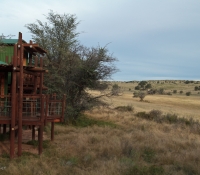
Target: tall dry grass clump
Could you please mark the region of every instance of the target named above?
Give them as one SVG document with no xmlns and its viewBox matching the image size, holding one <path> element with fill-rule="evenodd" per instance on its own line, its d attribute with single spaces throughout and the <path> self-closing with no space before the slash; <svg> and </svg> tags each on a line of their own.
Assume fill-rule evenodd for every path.
<svg viewBox="0 0 200 175">
<path fill-rule="evenodd" d="M 152 111 L 145 114 L 151 117 L 138 116 L 138 112 L 134 112 L 134 108 L 130 109 L 122 106 L 115 109 L 111 109 L 103 107 L 86 112 L 74 125 L 61 125 L 59 124 L 55 126 L 56 136 L 54 142 L 49 143 L 43 154 L 40 156 L 33 154 L 24 153 L 22 157 L 10 161 L 5 155 L 0 157 L 0 171 L 0 175 L 19 174 L 35 175 L 42 174 L 48 174 L 53 175 L 57 174 L 100 175 L 109 175 L 113 174 L 118 175 L 163 175 L 172 174 L 181 175 L 200 174 L 200 134 L 192 131 L 190 126 L 185 123 L 177 122 L 168 122 L 161 118 L 162 122 L 158 122 L 154 118 L 163 117 L 161 111 Z M 6 167 L 2 170 L 1 167 Z"/>
</svg>

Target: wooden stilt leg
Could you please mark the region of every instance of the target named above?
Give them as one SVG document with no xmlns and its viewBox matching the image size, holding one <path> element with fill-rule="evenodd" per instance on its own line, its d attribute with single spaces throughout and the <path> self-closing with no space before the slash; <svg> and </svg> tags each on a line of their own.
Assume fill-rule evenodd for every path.
<svg viewBox="0 0 200 175">
<path fill-rule="evenodd" d="M 15 144 L 15 129 L 14 131 L 11 127 L 10 134 L 10 159 L 14 158 L 14 154 Z"/>
<path fill-rule="evenodd" d="M 18 156 L 21 156 L 22 152 L 22 119 L 23 103 L 23 76 L 24 78 L 23 71 L 23 62 L 24 54 L 24 50 L 22 42 L 22 33 L 19 33 L 18 45 L 20 45 L 19 50 L 19 52 L 18 52 L 20 56 L 19 55 L 20 61 L 20 73 L 19 90 L 19 103 L 18 107 L 19 105 L 18 116 Z"/>
<path fill-rule="evenodd" d="M 38 147 L 39 151 L 39 156 L 42 152 L 43 146 L 42 147 L 43 143 L 43 136 L 44 124 L 41 124 L 40 128 L 39 129 L 38 135 L 39 149 Z"/>
<path fill-rule="evenodd" d="M 54 141 L 54 122 L 51 122 L 51 141 Z"/>
<path fill-rule="evenodd" d="M 32 140 L 35 140 L 35 125 L 33 125 L 32 128 Z"/>
</svg>

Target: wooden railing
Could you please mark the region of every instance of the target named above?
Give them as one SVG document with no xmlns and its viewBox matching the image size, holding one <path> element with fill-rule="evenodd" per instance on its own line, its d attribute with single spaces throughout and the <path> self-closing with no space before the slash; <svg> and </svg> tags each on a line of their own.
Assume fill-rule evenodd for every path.
<svg viewBox="0 0 200 175">
<path fill-rule="evenodd" d="M 22 120 L 30 120 L 30 121 L 34 119 L 37 120 L 45 120 L 46 122 L 50 121 L 51 122 L 55 120 L 58 121 L 63 121 L 64 117 L 65 99 L 65 95 L 62 100 L 57 100 L 55 97 L 51 99 L 49 95 L 42 95 L 36 94 L 38 95 L 23 95 L 22 116 Z M 12 108 L 11 103 L 11 95 L 0 95 L 0 120 L 6 117 L 11 119 L 11 112 Z M 17 96 L 16 103 L 16 112 L 15 112 L 18 116 L 18 112 L 19 108 L 18 106 L 19 102 Z M 15 118 L 17 119 L 18 117 Z"/>
</svg>

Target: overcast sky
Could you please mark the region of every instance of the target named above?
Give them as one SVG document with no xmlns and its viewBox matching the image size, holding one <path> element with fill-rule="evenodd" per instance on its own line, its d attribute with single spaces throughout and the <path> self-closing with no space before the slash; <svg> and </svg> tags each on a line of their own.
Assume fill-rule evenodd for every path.
<svg viewBox="0 0 200 175">
<path fill-rule="evenodd" d="M 45 15 L 51 10 L 57 13 L 64 14 L 75 14 L 80 22 L 76 32 L 81 32 L 79 39 L 82 44 L 89 47 L 94 46 L 104 46 L 109 43 L 108 48 L 110 52 L 118 59 L 116 66 L 120 71 L 112 76 L 113 80 L 122 80 L 126 81 L 137 80 L 165 80 L 170 79 L 181 80 L 200 80 L 200 0 L 55 0 L 36 0 L 32 1 L 22 0 L 0 0 L 0 34 L 8 35 L 9 33 L 16 36 L 12 38 L 17 38 L 19 32 L 23 32 L 23 39 L 27 41 L 31 40 L 31 35 L 24 25 L 29 23 L 33 23 L 38 19 L 45 22 Z"/>
</svg>

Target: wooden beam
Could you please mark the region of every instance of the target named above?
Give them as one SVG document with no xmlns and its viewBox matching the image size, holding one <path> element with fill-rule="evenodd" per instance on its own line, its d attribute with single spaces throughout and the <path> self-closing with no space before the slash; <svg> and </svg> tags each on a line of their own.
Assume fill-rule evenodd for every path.
<svg viewBox="0 0 200 175">
<path fill-rule="evenodd" d="M 31 71 L 27 69 L 24 69 L 24 73 L 27 74 L 35 76 L 40 76 L 40 74 L 36 72 Z"/>
<path fill-rule="evenodd" d="M 16 120 L 15 118 L 16 110 L 16 106 L 15 104 L 17 103 L 16 98 L 16 85 L 17 71 L 16 73 L 13 69 L 12 76 L 11 93 L 11 107 L 12 105 L 11 111 L 11 129 L 10 133 L 11 131 L 10 138 L 10 157 L 11 159 L 14 158 L 14 150 L 15 148 L 14 149 L 15 142 L 14 144 L 15 138 L 15 129 L 13 130 L 12 128 L 15 128 Z M 17 46 L 15 43 L 14 48 L 14 52 L 13 63 L 13 67 L 17 66 Z"/>
<path fill-rule="evenodd" d="M 19 81 L 20 86 L 19 91 L 19 106 L 18 123 L 19 128 L 18 131 L 18 156 L 21 156 L 22 152 L 22 119 L 23 103 L 23 57 L 24 51 L 22 41 L 22 35 L 23 34 L 19 33 L 19 37 L 18 44 L 20 46 L 18 51 L 20 52 L 20 70 L 19 79 L 20 83 Z"/>
</svg>

